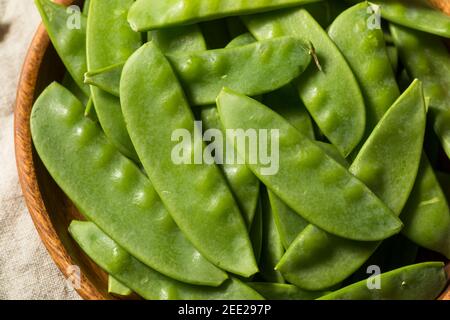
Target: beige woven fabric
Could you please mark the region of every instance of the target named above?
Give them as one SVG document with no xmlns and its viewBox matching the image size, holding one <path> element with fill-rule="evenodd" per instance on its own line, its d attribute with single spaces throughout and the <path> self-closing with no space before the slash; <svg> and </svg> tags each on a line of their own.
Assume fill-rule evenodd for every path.
<svg viewBox="0 0 450 320">
<path fill-rule="evenodd" d="M 40 20 L 39 14 L 35 8 L 33 0 L 0 0 L 0 299 L 79 299 L 78 295 L 66 285 L 66 281 L 54 264 L 42 243 L 35 229 L 25 205 L 19 185 L 15 163 L 13 137 L 13 110 L 17 83 L 26 52 L 32 38 Z"/>
</svg>

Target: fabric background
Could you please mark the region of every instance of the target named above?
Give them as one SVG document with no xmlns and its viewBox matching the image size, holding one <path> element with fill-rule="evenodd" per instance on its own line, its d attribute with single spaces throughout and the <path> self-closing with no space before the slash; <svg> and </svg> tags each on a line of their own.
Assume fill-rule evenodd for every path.
<svg viewBox="0 0 450 320">
<path fill-rule="evenodd" d="M 0 0 L 0 299 L 80 299 L 78 295 L 66 285 L 66 281 L 49 256 L 38 235 L 25 205 L 18 180 L 15 162 L 13 136 L 13 112 L 17 85 L 22 65 L 29 45 L 40 21 L 39 15 L 34 6 L 34 0 Z"/>
</svg>

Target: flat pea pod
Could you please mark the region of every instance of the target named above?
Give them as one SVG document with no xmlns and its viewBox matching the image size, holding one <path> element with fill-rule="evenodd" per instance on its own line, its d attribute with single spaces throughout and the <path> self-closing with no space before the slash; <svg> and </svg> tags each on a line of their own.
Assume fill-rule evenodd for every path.
<svg viewBox="0 0 450 320">
<path fill-rule="evenodd" d="M 158 47 L 150 42 L 143 46 L 131 56 L 125 65 L 121 80 L 121 94 L 122 108 L 131 138 L 141 159 L 144 168 L 165 205 L 180 228 L 194 245 L 207 259 L 223 269 L 245 277 L 251 276 L 258 271 L 247 229 L 244 220 L 225 179 L 214 161 L 210 164 L 198 160 L 198 155 L 202 156 L 204 147 L 201 137 L 201 130 L 194 124 L 194 117 L 170 64 Z M 177 147 L 185 145 L 189 144 L 183 158 L 177 157 Z M 194 162 L 199 164 L 193 164 L 191 154 L 194 154 Z"/>
<path fill-rule="evenodd" d="M 142 44 L 141 35 L 132 31 L 127 23 L 126 16 L 128 9 L 134 0 L 112 0 L 108 1 L 100 0 L 91 0 L 90 3 L 87 25 L 87 36 L 86 40 L 88 71 L 90 72 L 123 62 Z M 116 97 L 94 86 L 90 86 L 96 112 L 100 123 L 106 135 L 117 148 L 125 155 L 137 161 L 139 161 L 127 132 L 126 125 L 121 110 L 120 100 Z"/>
<path fill-rule="evenodd" d="M 444 269 L 444 264 L 441 262 L 427 262 L 408 266 L 385 273 L 381 274 L 379 279 L 381 284 L 380 289 L 370 289 L 366 280 L 361 281 L 326 295 L 319 298 L 319 300 L 433 300 L 439 295 L 446 285 L 447 279 Z"/>
<path fill-rule="evenodd" d="M 307 68 L 311 60 L 307 45 L 301 40 L 291 37 L 284 37 L 276 39 L 271 39 L 239 47 L 172 55 L 167 56 L 186 91 L 188 97 L 193 105 L 206 105 L 213 104 L 221 89 L 225 86 L 232 88 L 246 95 L 253 96 L 273 91 L 289 83 L 296 78 Z"/>
<path fill-rule="evenodd" d="M 379 6 L 380 6 L 382 17 L 387 20 L 407 27 L 443 37 L 450 38 L 450 17 L 444 13 L 431 7 L 425 1 L 385 0 L 375 0 L 370 2 Z"/>
<path fill-rule="evenodd" d="M 390 28 L 395 44 L 399 50 L 401 60 L 411 76 L 422 80 L 424 84 L 425 97 L 430 100 L 430 111 L 434 130 L 441 141 L 443 147 L 448 157 L 450 157 L 450 57 L 447 49 L 439 37 L 434 36 L 417 31 L 405 28 L 391 23 Z"/>
<path fill-rule="evenodd" d="M 196 286 L 183 283 L 167 277 L 160 273 L 143 264 L 132 256 L 113 240 L 100 230 L 95 224 L 88 222 L 73 221 L 69 228 L 69 232 L 85 253 L 99 265 L 103 269 L 144 298 L 151 300 L 230 300 L 237 299 L 260 300 L 264 299 L 258 293 L 240 281 L 234 278 L 228 280 L 218 287 L 212 287 Z"/>
<path fill-rule="evenodd" d="M 129 296 L 134 292 L 118 280 L 113 277 L 114 276 L 109 275 L 108 280 L 108 293 L 115 295 L 124 297 Z"/>
<path fill-rule="evenodd" d="M 262 245 L 262 249 L 260 265 L 260 274 L 262 278 L 269 282 L 282 283 L 286 283 L 279 271 L 275 270 L 275 266 L 284 254 L 284 248 L 282 244 L 279 232 L 275 223 L 274 217 L 267 193 L 267 190 L 263 189 L 261 197 L 262 197 L 263 224 Z"/>
<path fill-rule="evenodd" d="M 349 169 L 352 174 L 366 184 L 396 215 L 400 214 L 412 190 L 418 170 L 421 157 L 426 121 L 425 105 L 421 82 L 416 79 L 410 87 L 393 105 L 378 124 L 364 145 Z M 364 264 L 379 246 L 380 242 L 363 242 L 353 241 L 332 235 L 314 226 L 310 225 L 299 235 L 286 252 L 277 267 L 288 281 L 302 288 L 310 290 L 322 290 L 330 287 L 344 280 Z"/>
<path fill-rule="evenodd" d="M 86 218 L 95 223 L 137 258 L 144 263 L 169 276 L 188 283 L 219 286 L 228 276 L 201 256 L 176 225 L 158 197 L 151 183 L 134 163 L 121 154 L 106 138 L 97 124 L 84 116 L 84 109 L 80 102 L 68 91 L 57 83 L 53 83 L 40 95 L 33 108 L 31 119 L 31 130 L 34 144 L 42 161 L 56 182 L 76 205 Z"/>
<path fill-rule="evenodd" d="M 225 161 L 221 166 L 232 191 L 241 210 L 248 228 L 252 225 L 259 199 L 260 182 L 252 172 L 245 164 L 231 163 Z M 207 131 L 210 130 L 219 130 L 226 141 L 222 143 L 222 150 L 215 150 L 217 156 L 221 155 L 221 158 L 225 153 L 227 148 L 232 148 L 229 143 L 219 116 L 216 106 L 212 106 L 203 109 L 201 113 L 201 117 L 204 126 Z"/>
<path fill-rule="evenodd" d="M 86 96 L 90 96 L 89 87 L 84 84 L 83 80 L 84 74 L 87 70 L 85 38 L 86 40 L 86 17 L 81 14 L 78 15 L 80 26 L 75 25 L 76 21 L 72 21 L 66 7 L 55 3 L 49 0 L 34 0 L 51 40 L 59 56 L 75 82 Z"/>
<path fill-rule="evenodd" d="M 401 232 L 412 241 L 421 246 L 441 253 L 450 259 L 450 213 L 447 201 L 427 157 L 424 153 L 423 155 L 419 172 L 414 188 L 406 205 L 400 217 L 405 226 Z"/>
<path fill-rule="evenodd" d="M 234 38 L 234 39 L 230 41 L 226 47 L 229 48 L 233 48 L 251 44 L 257 41 L 256 40 L 252 35 L 250 35 L 252 34 L 247 32 Z"/>
<path fill-rule="evenodd" d="M 243 17 L 244 22 L 252 34 L 259 40 L 284 36 L 295 36 L 313 44 L 322 71 L 318 70 L 317 66 L 311 64 L 298 80 L 296 84 L 304 104 L 325 136 L 334 144 L 345 158 L 358 145 L 364 134 L 366 123 L 366 115 L 364 101 L 357 81 L 345 59 L 336 46 L 321 27 L 305 9 L 294 9 Z"/>
<path fill-rule="evenodd" d="M 264 297 L 269 300 L 313 300 L 318 298 L 329 292 L 321 291 L 309 291 L 303 290 L 293 285 L 287 284 L 274 283 L 260 282 L 251 282 L 247 284 L 258 292 Z"/>
<path fill-rule="evenodd" d="M 168 0 L 164 1 L 156 0 L 137 0 L 130 9 L 128 16 L 128 20 L 134 31 L 145 31 L 170 27 L 180 25 L 185 25 L 232 16 L 236 16 L 274 10 L 287 7 L 297 6 L 317 1 L 319 0 L 282 0 L 260 1 L 232 0 L 210 0 L 206 1 L 200 0 L 191 0 L 187 1 L 181 0 Z"/>
<path fill-rule="evenodd" d="M 366 110 L 366 132 L 365 136 L 368 137 L 376 125 L 388 109 L 397 99 L 400 95 L 400 93 L 388 54 L 385 43 L 383 31 L 379 28 L 372 28 L 368 22 L 373 13 L 369 10 L 370 6 L 368 2 L 362 2 L 346 10 L 340 15 L 336 19 L 327 30 L 330 37 L 338 47 L 346 59 L 358 81 L 365 100 Z"/>
<path fill-rule="evenodd" d="M 240 144 L 235 145 L 239 154 L 245 161 L 247 165 L 262 182 L 291 208 L 308 221 L 334 234 L 351 239 L 367 241 L 384 239 L 399 232 L 402 226 L 399 220 L 366 186 L 330 157 L 315 143 L 300 133 L 284 119 L 276 113 L 255 100 L 234 92 L 230 89 L 224 88 L 218 97 L 217 103 L 221 120 L 226 129 L 235 130 L 264 129 L 268 130 L 267 144 L 278 151 L 278 171 L 274 172 L 273 167 L 269 168 L 258 161 L 254 164 L 250 163 L 249 150 Z M 352 220 L 352 224 L 347 223 Z"/>
</svg>

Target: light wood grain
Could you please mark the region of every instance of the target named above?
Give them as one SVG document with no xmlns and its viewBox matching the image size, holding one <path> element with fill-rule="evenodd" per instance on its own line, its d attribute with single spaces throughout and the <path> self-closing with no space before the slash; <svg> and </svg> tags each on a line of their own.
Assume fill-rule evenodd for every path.
<svg viewBox="0 0 450 320">
<path fill-rule="evenodd" d="M 81 286 L 76 289 L 82 298 L 92 300 L 115 299 L 107 291 L 107 275 L 80 250 L 68 233 L 67 228 L 72 219 L 83 219 L 72 203 L 57 186 L 42 164 L 33 147 L 30 129 L 30 115 L 34 101 L 44 88 L 53 81 L 58 81 L 62 80 L 64 69 L 49 40 L 48 35 L 42 24 L 38 29 L 27 54 L 24 64 L 18 88 L 15 111 L 15 146 L 17 166 L 21 185 L 26 203 L 37 230 L 44 244 L 55 263 L 66 277 L 70 276 L 70 266 L 75 265 L 81 267 Z M 446 0 L 440 1 L 432 0 L 438 7 L 450 13 L 450 5 Z M 441 295 L 440 299 L 450 300 L 450 287 Z M 68 4 L 74 2 L 70 0 L 58 0 L 59 3 Z M 447 266 L 447 273 L 450 274 L 450 262 Z"/>
</svg>

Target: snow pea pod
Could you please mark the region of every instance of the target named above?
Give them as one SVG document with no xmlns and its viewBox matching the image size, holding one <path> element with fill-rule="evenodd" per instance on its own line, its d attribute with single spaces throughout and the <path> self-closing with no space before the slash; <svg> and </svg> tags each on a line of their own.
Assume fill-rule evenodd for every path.
<svg viewBox="0 0 450 320">
<path fill-rule="evenodd" d="M 269 13 L 243 17 L 244 22 L 252 34 L 259 40 L 284 36 L 292 36 L 300 38 L 314 45 L 322 70 L 318 70 L 317 66 L 311 64 L 298 81 L 297 86 L 301 97 L 306 107 L 323 133 L 340 151 L 345 158 L 358 145 L 362 138 L 365 130 L 366 119 L 364 101 L 362 94 L 356 79 L 340 51 L 326 33 L 304 8 L 303 9 L 285 10 L 275 13 Z"/>
<path fill-rule="evenodd" d="M 380 6 L 382 18 L 407 27 L 440 36 L 450 38 L 450 17 L 444 13 L 431 7 L 423 1 L 387 0 L 375 0 L 370 2 Z"/>
<path fill-rule="evenodd" d="M 362 148 L 349 170 L 353 174 L 367 185 L 396 215 L 400 214 L 412 190 L 418 170 L 421 157 L 426 121 L 425 105 L 421 82 L 416 79 L 410 87 L 394 104 L 388 111 L 376 127 Z M 330 287 L 344 280 L 364 264 L 378 247 L 380 242 L 363 242 L 353 241 L 332 235 L 314 226 L 310 225 L 299 235 L 289 248 L 277 267 L 288 281 L 308 290 L 322 290 Z"/>
<path fill-rule="evenodd" d="M 307 68 L 311 60 L 307 46 L 302 40 L 291 37 L 284 37 L 276 39 L 271 39 L 239 47 L 173 55 L 167 55 L 185 89 L 189 100 L 195 105 L 206 105 L 213 104 L 221 89 L 226 86 L 250 96 L 258 95 L 275 90 L 289 83 L 296 78 Z"/>
<path fill-rule="evenodd" d="M 69 228 L 69 232 L 85 253 L 99 265 L 103 269 L 144 298 L 154 300 L 224 300 L 237 299 L 262 300 L 263 298 L 254 290 L 235 278 L 231 278 L 218 287 L 212 287 L 196 286 L 183 283 L 167 277 L 160 273 L 143 264 L 127 252 L 118 244 L 99 229 L 95 224 L 88 222 L 73 221 Z"/>
<path fill-rule="evenodd" d="M 264 297 L 269 300 L 313 300 L 318 298 L 330 292 L 320 291 L 309 291 L 303 290 L 293 285 L 288 284 L 256 282 L 251 282 L 247 284 L 258 292 Z"/>
<path fill-rule="evenodd" d="M 269 131 L 268 145 L 273 147 L 275 132 L 279 133 L 279 148 L 274 152 L 279 151 L 279 170 L 274 174 L 270 175 L 271 171 L 266 172 L 267 166 L 257 161 L 255 165 L 249 162 L 248 148 L 243 148 L 242 143 L 235 146 L 241 157 L 245 159 L 247 165 L 264 184 L 290 207 L 307 220 L 331 233 L 352 239 L 367 241 L 384 239 L 400 231 L 401 222 L 366 186 L 330 157 L 314 142 L 304 136 L 275 112 L 254 100 L 225 88 L 218 97 L 217 102 L 221 120 L 226 129 L 256 130 L 265 129 Z"/>
<path fill-rule="evenodd" d="M 282 244 L 279 232 L 275 223 L 274 217 L 267 193 L 267 190 L 263 189 L 261 197 L 262 197 L 263 220 L 262 249 L 260 267 L 260 273 L 262 278 L 269 282 L 281 283 L 285 282 L 280 272 L 274 269 L 278 262 L 284 254 L 284 248 Z"/>
<path fill-rule="evenodd" d="M 228 271 L 247 277 L 252 275 L 258 271 L 244 219 L 219 168 L 215 163 L 209 164 L 199 160 L 197 155 L 194 165 L 190 155 L 195 154 L 202 156 L 204 147 L 201 137 L 201 130 L 194 123 L 194 117 L 170 64 L 157 46 L 150 42 L 144 45 L 130 57 L 124 68 L 121 80 L 121 94 L 122 108 L 128 127 L 129 132 L 143 165 L 155 188 L 174 219 L 180 228 L 199 251 L 213 263 Z M 188 158 L 175 159 L 176 147 L 181 138 L 189 147 L 182 153 L 188 153 Z M 193 136 L 198 138 L 191 141 Z"/>
<path fill-rule="evenodd" d="M 380 289 L 370 289 L 367 284 L 367 280 L 361 281 L 319 298 L 319 300 L 433 300 L 439 295 L 446 285 L 447 279 L 444 269 L 444 264 L 441 262 L 426 262 L 405 267 L 381 274 L 380 279 L 381 284 Z"/>
<path fill-rule="evenodd" d="M 67 12 L 67 7 L 54 3 L 49 0 L 34 0 L 50 38 L 59 56 L 63 62 L 67 70 L 81 90 L 86 96 L 90 96 L 89 87 L 84 84 L 83 80 L 84 74 L 87 70 L 86 53 L 86 17 L 79 13 L 79 20 L 80 26 L 73 25 L 69 28 L 69 20 L 70 16 Z"/>
<path fill-rule="evenodd" d="M 137 258 L 144 263 L 169 276 L 184 282 L 216 286 L 221 284 L 228 276 L 201 256 L 176 225 L 158 197 L 151 183 L 133 162 L 122 156 L 114 146 L 110 144 L 97 124 L 84 116 L 84 109 L 80 102 L 68 91 L 57 83 L 53 83 L 40 95 L 33 108 L 31 119 L 31 130 L 34 144 L 41 159 L 56 182 L 74 202 L 87 219 L 95 223 Z"/>
<path fill-rule="evenodd" d="M 156 0 L 137 0 L 130 9 L 128 16 L 128 20 L 134 31 L 148 31 L 148 30 L 165 28 L 173 26 L 190 24 L 198 22 L 212 20 L 232 16 L 236 16 L 274 10 L 282 8 L 302 5 L 308 3 L 319 1 L 320 0 L 274 0 L 266 1 L 228 0 L 210 0 L 206 1 L 200 0 L 168 0 L 164 1 Z"/>
<path fill-rule="evenodd" d="M 126 20 L 126 14 L 133 0 L 112 0 L 108 1 L 98 0 L 91 0 L 89 10 L 87 25 L 87 36 L 86 40 L 88 71 L 95 71 L 125 61 L 141 44 L 141 35 L 132 31 L 129 26 Z M 121 110 L 120 100 L 116 97 L 96 87 L 91 86 L 91 91 L 95 109 L 101 125 L 106 135 L 111 141 L 122 153 L 136 161 L 139 161 L 127 132 L 126 125 Z"/>
<path fill-rule="evenodd" d="M 412 241 L 421 246 L 441 253 L 450 259 L 450 213 L 447 201 L 427 157 L 423 153 L 420 170 L 414 188 L 406 205 L 400 217 L 404 223 L 405 227 L 401 232 Z"/>
<path fill-rule="evenodd" d="M 430 100 L 430 112 L 434 130 L 441 141 L 443 147 L 448 157 L 450 157 L 450 59 L 447 49 L 439 37 L 438 37 L 402 27 L 391 23 L 390 28 L 395 44 L 399 50 L 401 60 L 406 67 L 411 76 L 422 80 L 424 84 L 425 97 Z"/>
<path fill-rule="evenodd" d="M 333 22 L 329 28 L 328 33 L 330 37 L 338 47 L 346 59 L 358 81 L 366 103 L 366 132 L 365 137 L 369 136 L 373 129 L 388 109 L 396 100 L 400 95 L 400 93 L 388 54 L 385 43 L 383 31 L 379 28 L 372 28 L 368 22 L 372 14 L 370 10 L 370 6 L 368 2 L 362 2 L 346 10 Z"/>
</svg>

